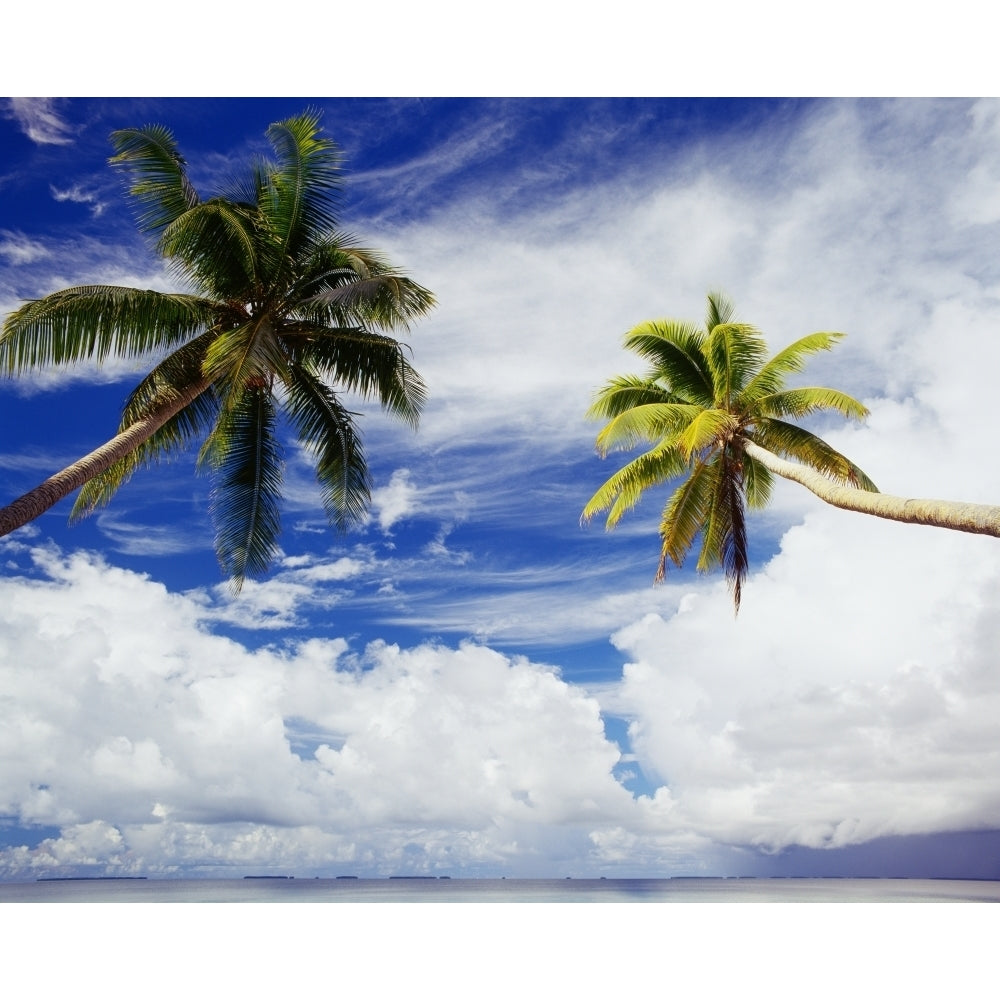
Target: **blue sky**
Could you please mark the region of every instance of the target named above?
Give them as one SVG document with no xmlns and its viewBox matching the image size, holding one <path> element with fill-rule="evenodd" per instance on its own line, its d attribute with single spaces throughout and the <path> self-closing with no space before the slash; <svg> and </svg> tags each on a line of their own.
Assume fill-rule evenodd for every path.
<svg viewBox="0 0 1000 1000">
<path fill-rule="evenodd" d="M 0 543 L 0 730 L 0 878 L 74 872 L 513 875 L 930 874 L 998 876 L 997 548 L 993 540 L 879 521 L 830 509 L 789 483 L 751 524 L 753 566 L 738 621 L 722 580 L 681 569 L 654 588 L 660 496 L 651 495 L 614 533 L 578 524 L 582 507 L 618 461 L 597 459 L 585 413 L 594 389 L 609 375 L 635 369 L 619 338 L 638 321 L 667 315 L 700 320 L 707 290 L 722 287 L 776 349 L 813 329 L 844 330 L 847 340 L 809 369 L 809 382 L 835 385 L 863 399 L 873 413 L 866 425 L 815 424 L 889 493 L 993 502 L 1000 490 L 990 447 L 1000 316 L 1000 104 L 965 100 L 328 100 L 286 98 L 7 101 L 0 116 L 0 311 L 68 285 L 96 282 L 170 288 L 172 279 L 135 231 L 119 178 L 106 163 L 112 129 L 158 121 L 172 128 L 203 192 L 261 148 L 267 124 L 315 105 L 347 158 L 343 227 L 383 250 L 437 295 L 439 307 L 406 336 L 431 395 L 417 433 L 364 406 L 364 437 L 376 484 L 369 523 L 344 537 L 326 527 L 306 461 L 288 444 L 281 558 L 267 577 L 231 596 L 213 557 L 208 484 L 186 459 L 138 475 L 103 513 L 69 528 L 68 501 Z M 131 363 L 20 378 L 0 385 L 0 470 L 5 502 L 107 439 L 139 370 Z"/>
</svg>

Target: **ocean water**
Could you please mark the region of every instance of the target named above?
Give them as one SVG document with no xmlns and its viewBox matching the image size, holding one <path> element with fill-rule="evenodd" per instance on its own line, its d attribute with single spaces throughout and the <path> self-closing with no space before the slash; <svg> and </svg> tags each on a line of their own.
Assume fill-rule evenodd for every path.
<svg viewBox="0 0 1000 1000">
<path fill-rule="evenodd" d="M 1000 902 L 1000 882 L 938 879 L 818 878 L 517 879 L 399 878 L 375 879 L 281 878 L 179 879 L 72 879 L 0 884 L 0 903 L 295 903 L 561 903 L 751 903 L 941 903 Z"/>
</svg>

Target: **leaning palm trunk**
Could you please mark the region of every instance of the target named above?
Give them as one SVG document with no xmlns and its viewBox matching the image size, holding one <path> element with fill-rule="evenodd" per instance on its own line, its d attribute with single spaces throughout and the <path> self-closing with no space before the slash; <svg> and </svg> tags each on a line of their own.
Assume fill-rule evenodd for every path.
<svg viewBox="0 0 1000 1000">
<path fill-rule="evenodd" d="M 4 536 L 32 521 L 74 491 L 109 468 L 140 445 L 211 386 L 211 381 L 202 378 L 188 387 L 149 416 L 135 422 L 112 439 L 0 510 L 0 536 Z"/>
<path fill-rule="evenodd" d="M 995 506 L 929 499 L 909 499 L 838 485 L 823 475 L 802 465 L 787 461 L 745 438 L 742 445 L 746 453 L 773 473 L 802 485 L 826 502 L 839 508 L 906 523 L 931 525 L 956 530 L 1000 537 L 1000 507 Z"/>
</svg>

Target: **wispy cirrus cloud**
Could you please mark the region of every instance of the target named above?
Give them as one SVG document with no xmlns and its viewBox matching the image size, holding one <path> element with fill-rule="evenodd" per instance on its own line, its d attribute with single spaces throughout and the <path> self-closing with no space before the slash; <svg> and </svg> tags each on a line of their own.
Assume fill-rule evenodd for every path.
<svg viewBox="0 0 1000 1000">
<path fill-rule="evenodd" d="M 96 193 L 89 191 L 77 184 L 65 189 L 60 189 L 50 184 L 51 194 L 56 202 L 71 202 L 90 206 L 91 213 L 95 218 L 101 216 L 107 206 L 99 198 Z"/>
<path fill-rule="evenodd" d="M 210 543 L 208 538 L 194 533 L 186 526 L 138 523 L 127 521 L 119 504 L 113 513 L 106 511 L 98 515 L 97 524 L 112 550 L 128 555 L 157 556 L 173 555 L 204 548 Z"/>
<path fill-rule="evenodd" d="M 6 259 L 7 263 L 16 266 L 32 264 L 51 256 L 51 251 L 41 242 L 23 234 L 9 231 L 0 231 L 0 255 Z"/>
<path fill-rule="evenodd" d="M 61 117 L 57 108 L 57 100 L 53 98 L 22 98 L 9 98 L 10 115 L 17 120 L 22 130 L 32 141 L 44 145 L 66 145 L 74 142 L 73 127 Z"/>
</svg>

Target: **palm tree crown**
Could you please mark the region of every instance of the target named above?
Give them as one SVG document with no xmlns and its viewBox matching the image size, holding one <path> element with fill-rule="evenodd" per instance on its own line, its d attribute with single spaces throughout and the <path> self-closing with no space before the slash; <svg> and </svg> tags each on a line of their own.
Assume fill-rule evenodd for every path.
<svg viewBox="0 0 1000 1000">
<path fill-rule="evenodd" d="M 162 358 L 127 398 L 117 438 L 69 470 L 41 499 L 30 494 L 0 513 L 0 532 L 13 530 L 83 483 L 71 516 L 80 517 L 107 503 L 133 471 L 200 439 L 199 465 L 212 472 L 216 549 L 223 569 L 238 590 L 246 576 L 264 572 L 277 550 L 282 469 L 277 420 L 281 408 L 301 443 L 315 456 L 317 477 L 330 521 L 342 529 L 365 516 L 371 482 L 355 419 L 340 397 L 345 391 L 378 401 L 387 412 L 415 426 L 425 397 L 425 386 L 408 359 L 407 348 L 385 332 L 403 329 L 433 306 L 433 295 L 337 227 L 337 207 L 342 178 L 338 147 L 320 133 L 318 114 L 309 112 L 268 127 L 267 134 L 276 158 L 254 162 L 247 176 L 218 196 L 202 199 L 192 186 L 172 134 L 160 125 L 113 132 L 114 164 L 128 171 L 140 230 L 150 236 L 188 292 L 172 293 L 97 285 L 70 288 L 26 304 L 7 318 L 0 340 L 0 367 L 10 374 L 85 360 L 154 355 Z"/>
<path fill-rule="evenodd" d="M 785 377 L 801 371 L 810 355 L 832 348 L 842 334 L 825 332 L 811 333 L 769 358 L 764 338 L 754 327 L 733 321 L 733 306 L 721 293 L 711 293 L 705 328 L 677 320 L 646 321 L 625 334 L 624 346 L 651 364 L 646 374 L 615 377 L 599 390 L 587 415 L 608 421 L 595 442 L 602 457 L 612 450 L 628 450 L 644 443 L 651 446 L 609 479 L 593 496 L 582 513 L 584 522 L 606 510 L 609 530 L 634 506 L 647 489 L 667 481 L 682 479 L 663 507 L 660 529 L 662 548 L 657 580 L 662 579 L 668 559 L 680 567 L 700 534 L 701 542 L 697 566 L 701 571 L 724 567 L 738 613 L 743 582 L 749 566 L 745 510 L 767 505 L 773 481 L 767 456 L 786 456 L 820 473 L 825 479 L 861 491 L 878 492 L 864 472 L 819 437 L 787 420 L 830 409 L 859 420 L 869 412 L 860 402 L 839 390 L 817 387 L 787 388 Z"/>
</svg>

